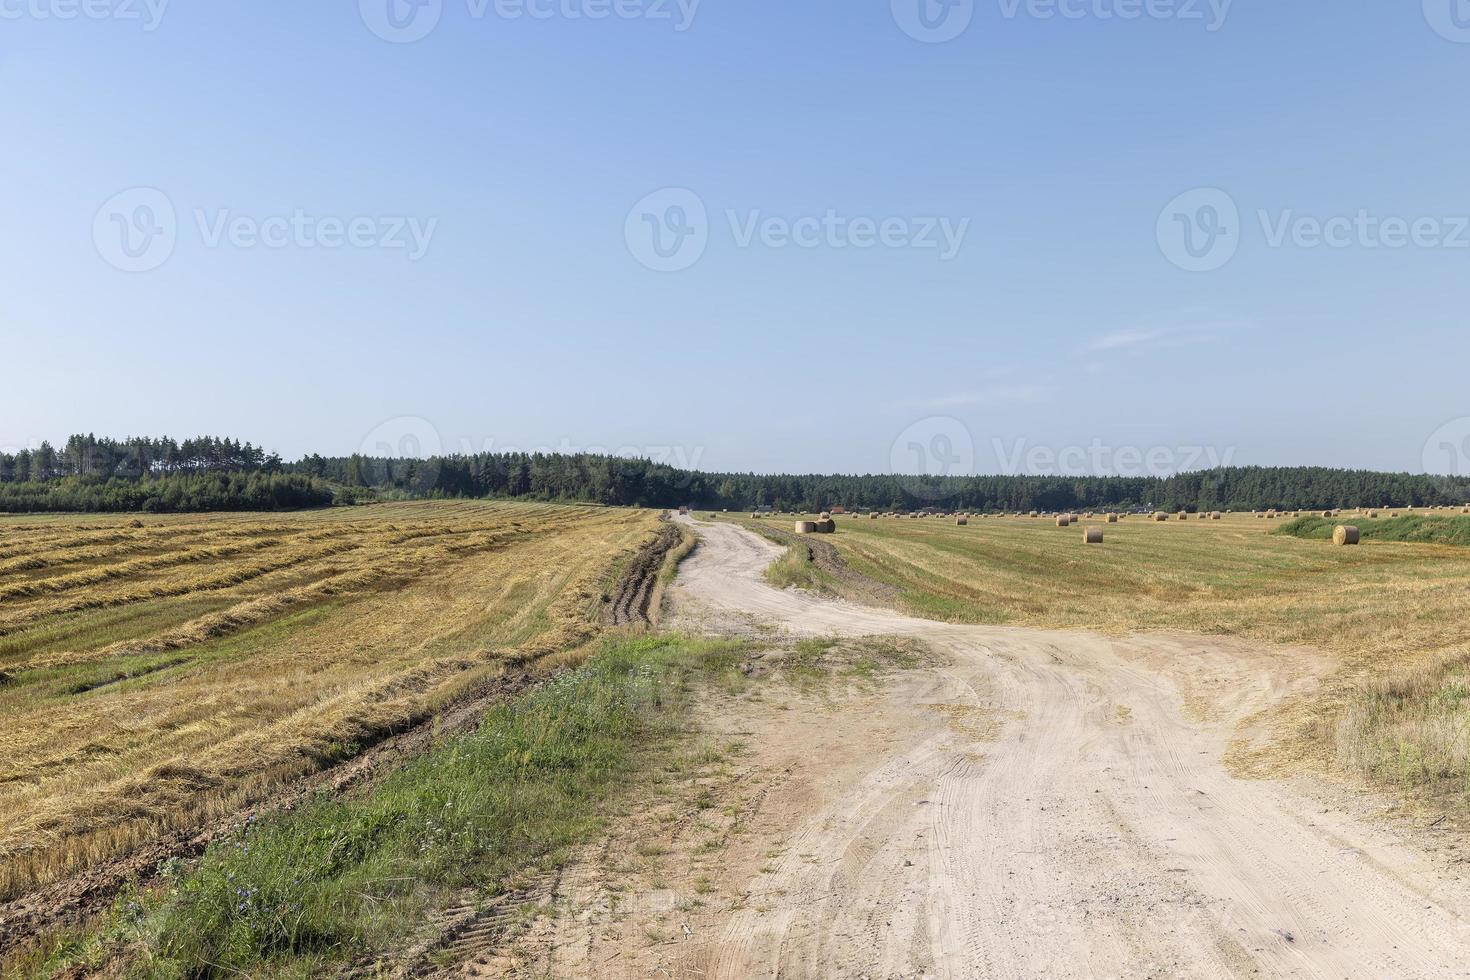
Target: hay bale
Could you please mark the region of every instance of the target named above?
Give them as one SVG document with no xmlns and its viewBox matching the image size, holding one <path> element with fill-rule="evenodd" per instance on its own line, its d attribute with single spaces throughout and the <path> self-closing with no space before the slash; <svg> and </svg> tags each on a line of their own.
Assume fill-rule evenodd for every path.
<svg viewBox="0 0 1470 980">
<path fill-rule="evenodd" d="M 1189 512 L 1181 510 L 1178 514 L 1178 519 L 1181 521 L 1187 521 L 1189 518 Z"/>
<path fill-rule="evenodd" d="M 830 518 L 817 522 L 816 527 L 817 533 L 828 534 L 835 533 L 836 529 L 835 521 Z"/>
<path fill-rule="evenodd" d="M 1358 545 L 1360 541 L 1360 530 L 1357 526 L 1340 525 L 1335 528 L 1333 539 L 1335 545 L 1342 546 Z"/>
<path fill-rule="evenodd" d="M 1109 524 L 1118 523 L 1120 519 L 1118 513 L 1109 513 L 1106 519 Z"/>
<path fill-rule="evenodd" d="M 1084 544 L 1102 544 L 1104 539 L 1104 532 L 1102 527 L 1098 526 L 1088 526 L 1084 532 Z"/>
<path fill-rule="evenodd" d="M 1371 510 L 1365 515 L 1369 518 L 1375 519 L 1379 517 L 1379 512 L 1375 510 Z"/>
<path fill-rule="evenodd" d="M 1038 511 L 1034 510 L 1030 511 L 1028 516 L 1031 518 L 1035 518 L 1039 516 Z"/>
<path fill-rule="evenodd" d="M 808 521 L 799 521 L 794 524 L 795 533 L 800 534 L 813 534 L 817 533 L 817 526 L 816 522 Z"/>
<path fill-rule="evenodd" d="M 957 526 L 967 526 L 969 522 L 967 517 L 958 517 L 956 521 Z"/>
<path fill-rule="evenodd" d="M 1069 515 L 1059 515 L 1056 519 L 1056 526 L 1064 528 L 1070 526 L 1071 522 Z"/>
<path fill-rule="evenodd" d="M 830 520 L 832 515 L 828 512 L 821 512 L 819 516 L 819 521 L 826 521 Z"/>
<path fill-rule="evenodd" d="M 1218 511 L 1215 511 L 1210 514 L 1210 520 L 1218 521 L 1223 519 L 1222 513 Z"/>
<path fill-rule="evenodd" d="M 1169 514 L 1161 512 L 1156 512 L 1154 515 L 1154 522 L 1167 522 L 1169 519 Z"/>
</svg>

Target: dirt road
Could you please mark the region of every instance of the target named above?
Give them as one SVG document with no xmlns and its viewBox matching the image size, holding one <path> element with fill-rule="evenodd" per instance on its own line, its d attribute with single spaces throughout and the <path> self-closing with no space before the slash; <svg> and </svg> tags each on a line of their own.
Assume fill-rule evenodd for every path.
<svg viewBox="0 0 1470 980">
<path fill-rule="evenodd" d="M 874 748 L 870 767 L 803 817 L 785 857 L 747 888 L 763 899 L 734 910 L 703 960 L 710 977 L 793 976 L 1097 977 L 1164 976 L 1450 977 L 1470 975 L 1470 891 L 1447 859 L 1431 855 L 1352 805 L 1332 807 L 1295 784 L 1234 778 L 1221 759 L 1240 722 L 1284 695 L 1314 683 L 1312 657 L 1254 653 L 1246 647 L 1189 637 L 1113 641 L 1092 635 L 944 625 L 769 587 L 760 575 L 779 549 L 740 528 L 712 523 L 699 526 L 704 543 L 685 564 L 674 592 L 685 623 L 715 629 L 755 628 L 761 622 L 806 635 L 890 634 L 921 637 L 946 656 L 950 724 L 890 753 Z"/>
</svg>

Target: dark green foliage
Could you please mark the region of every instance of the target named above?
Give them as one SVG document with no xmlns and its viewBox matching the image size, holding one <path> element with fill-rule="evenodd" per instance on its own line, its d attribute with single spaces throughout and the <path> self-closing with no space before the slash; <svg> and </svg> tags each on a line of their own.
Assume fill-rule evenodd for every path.
<svg viewBox="0 0 1470 980">
<path fill-rule="evenodd" d="M 582 454 L 509 453 L 443 457 L 426 460 L 311 457 L 287 468 L 350 485 L 369 485 L 414 496 L 513 497 L 669 508 L 686 504 L 702 509 L 739 511 L 764 506 L 812 513 L 838 506 L 851 510 L 904 510 L 928 507 L 970 511 L 1089 510 L 1147 508 L 1177 511 L 1350 508 L 1359 506 L 1459 504 L 1470 499 L 1470 479 L 1315 468 L 1238 467 L 1186 473 L 1167 478 L 1125 477 L 972 476 L 923 478 L 886 475 L 776 475 L 709 473 L 681 470 L 645 459 Z"/>
<path fill-rule="evenodd" d="M 0 483 L 0 512 L 143 512 L 170 513 L 214 511 L 270 511 L 326 506 L 333 503 L 333 492 L 323 484 L 306 476 L 253 472 L 177 474 L 136 479 L 116 478 L 100 481 L 69 477 L 46 482 Z"/>
<path fill-rule="evenodd" d="M 812 513 L 841 506 L 849 510 L 908 510 L 929 507 L 980 512 L 1149 509 L 1179 511 L 1354 508 L 1360 506 L 1424 506 L 1470 502 L 1470 479 L 1308 467 L 1292 468 L 1233 467 L 1161 477 L 805 475 L 710 473 L 679 469 L 653 460 L 580 453 L 488 453 L 417 459 L 308 456 L 289 466 L 247 443 L 212 437 L 113 440 L 73 435 L 60 453 L 44 442 L 40 448 L 0 457 L 0 510 L 166 510 L 263 509 L 313 506 L 330 502 L 320 480 L 337 487 L 336 503 L 419 498 L 522 498 L 664 508 L 688 504 L 704 510 L 749 510 L 760 505 Z M 237 487 L 178 479 L 182 477 L 225 474 L 272 475 L 280 471 L 298 477 L 297 483 L 247 481 Z M 53 484 L 49 489 L 14 490 L 16 484 Z"/>
</svg>

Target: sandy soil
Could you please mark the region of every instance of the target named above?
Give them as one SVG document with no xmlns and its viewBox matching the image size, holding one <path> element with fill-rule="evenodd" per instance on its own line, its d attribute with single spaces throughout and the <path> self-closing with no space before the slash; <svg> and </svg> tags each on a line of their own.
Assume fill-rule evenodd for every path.
<svg viewBox="0 0 1470 980">
<path fill-rule="evenodd" d="M 711 713 L 712 738 L 743 740 L 747 752 L 702 786 L 700 808 L 675 798 L 633 814 L 599 855 L 574 867 L 558 886 L 555 908 L 498 955 L 466 969 L 475 975 L 728 977 L 1449 977 L 1470 975 L 1470 895 L 1456 842 L 1382 819 L 1374 801 L 1307 780 L 1254 780 L 1235 777 L 1224 762 L 1234 743 L 1255 737 L 1249 721 L 1282 698 L 1310 692 L 1327 666 L 1308 651 L 1262 651 L 1210 638 L 1151 636 L 1116 641 L 1088 634 L 945 625 L 767 586 L 760 573 L 780 549 L 740 528 L 710 522 L 670 594 L 677 629 L 819 636 L 901 635 L 925 640 L 942 663 L 888 677 L 880 690 L 792 705 L 779 698 L 727 703 Z"/>
</svg>

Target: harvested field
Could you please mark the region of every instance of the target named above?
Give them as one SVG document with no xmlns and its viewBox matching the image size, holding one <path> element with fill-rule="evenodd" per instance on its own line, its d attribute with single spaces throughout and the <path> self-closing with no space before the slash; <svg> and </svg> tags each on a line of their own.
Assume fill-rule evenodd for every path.
<svg viewBox="0 0 1470 980">
<path fill-rule="evenodd" d="M 10 517 L 0 518 L 0 708 L 7 720 L 0 747 L 0 895 L 6 898 L 128 850 L 159 834 L 220 815 L 426 716 L 515 662 L 577 647 L 592 638 L 604 620 L 625 620 L 648 602 L 646 583 L 625 598 L 614 583 L 660 530 L 655 512 L 479 502 L 400 504 L 283 515 Z"/>
<path fill-rule="evenodd" d="M 1365 682 L 1391 671 L 1426 669 L 1466 654 L 1463 623 L 1470 619 L 1470 551 L 1463 546 L 1374 540 L 1365 524 L 1362 547 L 1333 547 L 1327 523 L 1323 540 L 1305 540 L 1247 515 L 1225 515 L 1217 522 L 1124 522 L 1108 527 L 1106 548 L 1078 548 L 1072 531 L 1023 519 L 1001 519 L 968 529 L 930 523 L 882 522 L 849 525 L 830 540 L 851 572 L 897 591 L 895 605 L 905 612 L 947 622 L 1096 630 L 1113 636 L 1155 630 L 1232 637 L 1276 645 L 1287 659 L 1308 648 L 1332 656 L 1337 668 L 1316 695 L 1281 706 L 1276 719 L 1293 750 L 1252 755 L 1253 768 L 1292 766 L 1310 754 L 1323 767 L 1352 754 L 1338 723 L 1343 711 L 1363 701 Z M 853 599 L 840 580 L 824 580 L 827 591 Z M 1442 787 L 1452 781 L 1435 772 L 1424 780 L 1426 786 Z M 1459 778 L 1470 787 L 1470 769 Z"/>
</svg>

